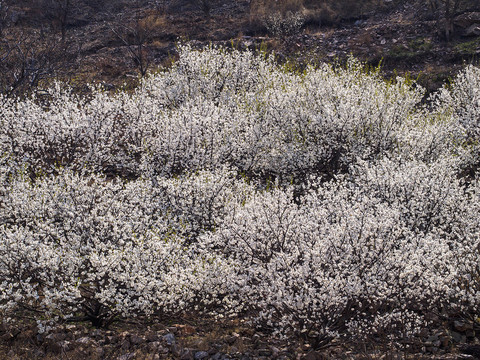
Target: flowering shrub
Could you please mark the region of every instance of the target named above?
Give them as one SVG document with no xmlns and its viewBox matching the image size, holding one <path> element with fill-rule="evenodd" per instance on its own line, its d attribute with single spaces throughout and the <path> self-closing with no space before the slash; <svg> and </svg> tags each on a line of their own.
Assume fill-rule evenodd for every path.
<svg viewBox="0 0 480 360">
<path fill-rule="evenodd" d="M 317 69 L 309 68 L 304 75 L 289 73 L 274 65 L 273 59 L 262 59 L 249 52 L 226 54 L 224 50 L 210 49 L 200 52 L 183 47 L 177 64 L 171 70 L 150 76 L 134 94 L 121 93 L 112 97 L 95 88 L 90 100 L 78 99 L 58 85 L 51 90 L 51 98 L 46 109 L 32 99 L 20 102 L 9 100 L 2 108 L 1 146 L 9 155 L 22 162 L 28 162 L 35 171 L 51 172 L 52 166 L 88 167 L 95 171 L 136 177 L 148 170 L 166 176 L 202 169 L 215 169 L 232 166 L 249 175 L 262 178 L 274 177 L 286 182 L 301 182 L 308 174 L 329 175 L 343 171 L 358 158 L 369 159 L 380 155 L 396 146 L 403 124 L 408 121 L 422 97 L 423 90 L 401 79 L 391 84 L 385 83 L 378 74 L 365 72 L 358 62 L 351 59 L 346 70 L 325 65 Z"/>
<path fill-rule="evenodd" d="M 337 337 L 408 340 L 451 313 L 469 315 L 478 314 L 480 283 L 479 264 L 478 113 L 479 70 L 470 66 L 459 76 L 451 89 L 443 88 L 422 106 L 423 89 L 402 78 L 386 83 L 377 72 L 368 72 L 353 58 L 344 68 L 324 65 L 297 73 L 287 72 L 272 59 L 242 52 L 211 48 L 199 51 L 181 45 L 179 60 L 170 69 L 148 76 L 134 92 L 110 95 L 93 86 L 89 98 L 79 98 L 57 83 L 46 100 L 0 98 L 0 311 L 5 319 L 12 318 L 18 309 L 32 310 L 41 322 L 86 319 L 101 327 L 120 317 L 173 315 L 190 308 L 211 314 L 249 315 L 254 323 L 282 335 L 303 336 L 317 348 Z"/>
<path fill-rule="evenodd" d="M 264 24 L 268 32 L 275 36 L 283 36 L 294 35 L 300 32 L 300 30 L 305 22 L 305 18 L 301 12 L 296 12 L 288 11 L 284 14 L 278 11 L 272 13 L 265 17 Z"/>
<path fill-rule="evenodd" d="M 27 179 L 17 179 L 8 186 L 2 200 L 0 215 L 2 220 L 0 252 L 0 276 L 2 280 L 1 309 L 5 311 L 19 306 L 43 312 L 47 316 L 65 320 L 81 312 L 96 325 L 105 325 L 117 315 L 130 316 L 139 314 L 164 313 L 176 313 L 190 304 L 201 288 L 216 279 L 208 274 L 221 270 L 221 264 L 209 255 L 187 247 L 186 237 L 209 220 L 212 225 L 222 203 L 229 202 L 227 185 L 219 173 L 211 177 L 216 183 L 210 184 L 206 173 L 186 180 L 191 189 L 178 193 L 183 184 L 171 190 L 176 181 L 158 179 L 155 186 L 151 181 L 139 180 L 126 183 L 118 179 L 110 181 L 99 175 L 80 176 L 69 171 L 62 171 L 59 175 L 35 180 L 33 184 Z M 192 206 L 186 207 L 187 200 L 193 202 Z"/>
<path fill-rule="evenodd" d="M 461 165 L 464 175 L 475 178 L 475 174 L 480 166 L 480 146 L 479 142 L 480 134 L 480 86 L 480 70 L 473 66 L 468 66 L 464 71 L 458 74 L 450 88 L 445 87 L 439 91 L 435 99 L 436 103 L 436 111 L 448 114 L 452 121 L 458 128 L 462 129 L 462 135 L 457 142 L 457 146 L 463 162 Z"/>
<path fill-rule="evenodd" d="M 354 177 L 341 179 L 323 185 L 313 184 L 317 190 L 309 191 L 299 204 L 294 203 L 292 189 L 259 193 L 243 206 L 233 211 L 216 232 L 203 235 L 203 242 L 237 264 L 237 286 L 231 296 L 244 299 L 244 309 L 257 311 L 257 323 L 268 325 L 280 332 L 303 334 L 308 337 L 318 346 L 341 334 L 356 337 L 375 335 L 409 337 L 422 329 L 431 317 L 442 309 L 461 311 L 476 309 L 479 297 L 478 278 L 478 246 L 479 242 L 478 197 L 465 190 L 444 162 L 429 166 L 416 162 L 401 164 L 384 161 L 374 165 L 364 164 L 356 168 Z"/>
</svg>

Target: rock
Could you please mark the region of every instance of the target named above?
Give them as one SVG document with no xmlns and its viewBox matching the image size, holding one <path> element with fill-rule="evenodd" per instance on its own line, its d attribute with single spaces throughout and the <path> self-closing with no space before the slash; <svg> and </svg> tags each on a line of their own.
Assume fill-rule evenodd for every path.
<svg viewBox="0 0 480 360">
<path fill-rule="evenodd" d="M 323 360 L 324 358 L 321 354 L 317 352 L 312 350 L 303 357 L 302 360 Z"/>
<path fill-rule="evenodd" d="M 104 334 L 101 329 L 96 329 L 91 333 L 91 337 L 92 336 L 97 339 L 103 338 Z"/>
<path fill-rule="evenodd" d="M 270 349 L 272 353 L 272 358 L 274 358 L 278 357 L 278 356 L 280 352 L 280 350 L 274 346 L 271 346 Z"/>
<path fill-rule="evenodd" d="M 105 352 L 103 347 L 97 347 L 94 352 L 97 357 L 100 358 L 104 358 Z"/>
<path fill-rule="evenodd" d="M 470 355 L 474 357 L 472 358 L 480 359 L 480 345 L 467 345 L 460 348 L 460 352 L 463 354 Z"/>
<path fill-rule="evenodd" d="M 123 355 L 122 355 L 117 358 L 117 360 L 130 360 L 134 358 L 135 356 L 135 354 L 133 353 L 128 353 Z"/>
<path fill-rule="evenodd" d="M 180 357 L 180 360 L 194 360 L 194 356 L 192 350 L 188 349 L 184 349 Z"/>
<path fill-rule="evenodd" d="M 149 352 L 155 352 L 160 348 L 161 344 L 160 342 L 156 341 L 148 343 L 147 348 Z"/>
<path fill-rule="evenodd" d="M 121 345 L 121 349 L 124 351 L 126 351 L 130 349 L 131 345 L 129 340 L 127 339 L 129 338 L 124 338 L 126 339 L 122 340 Z"/>
<path fill-rule="evenodd" d="M 173 345 L 176 341 L 175 336 L 173 333 L 167 333 L 167 334 L 163 336 L 163 340 L 169 345 Z"/>
<path fill-rule="evenodd" d="M 178 332 L 178 328 L 174 326 L 172 327 L 168 327 L 167 330 L 172 333 L 175 334 Z"/>
<path fill-rule="evenodd" d="M 259 349 L 258 351 L 258 355 L 260 356 L 269 357 L 272 355 L 272 351 L 269 349 Z"/>
<path fill-rule="evenodd" d="M 464 321 L 456 320 L 453 325 L 456 331 L 461 332 L 465 332 L 468 330 L 473 330 L 473 324 Z"/>
<path fill-rule="evenodd" d="M 178 344 L 174 343 L 171 347 L 172 354 L 177 358 L 181 356 L 183 352 L 183 348 Z"/>
<path fill-rule="evenodd" d="M 466 336 L 461 334 L 455 331 L 451 331 L 450 334 L 452 339 L 454 343 L 465 343 L 466 341 Z"/>
<path fill-rule="evenodd" d="M 60 341 L 60 345 L 62 349 L 62 351 L 66 352 L 73 349 L 74 347 L 70 341 L 65 340 L 61 342 Z"/>
<path fill-rule="evenodd" d="M 236 341 L 239 338 L 234 336 L 233 336 L 229 336 L 225 338 L 225 342 L 229 345 L 233 345 Z"/>
<path fill-rule="evenodd" d="M 83 337 L 76 340 L 77 343 L 82 344 L 89 344 L 92 340 L 88 337 Z"/>
<path fill-rule="evenodd" d="M 25 15 L 25 12 L 21 11 L 23 12 L 13 10 L 10 12 L 9 19 L 13 24 L 16 24 L 19 20 L 21 17 Z"/>
<path fill-rule="evenodd" d="M 475 24 L 480 24 L 480 12 L 470 12 L 468 13 L 462 14 L 456 17 L 455 17 L 454 21 L 453 21 L 455 25 L 461 28 L 466 29 L 470 27 Z"/>
<path fill-rule="evenodd" d="M 159 336 L 155 333 L 148 333 L 146 337 L 146 340 L 149 342 L 157 342 L 159 340 Z"/>
<path fill-rule="evenodd" d="M 480 36 L 480 24 L 474 24 L 472 25 L 466 29 L 465 34 L 465 36 Z"/>
<path fill-rule="evenodd" d="M 208 358 L 208 356 L 209 356 L 207 352 L 203 351 L 197 351 L 196 353 L 195 351 L 194 358 L 196 360 L 202 360 Z"/>
<path fill-rule="evenodd" d="M 130 337 L 130 341 L 132 345 L 139 345 L 144 343 L 145 341 L 144 339 L 134 334 L 133 333 Z"/>
<path fill-rule="evenodd" d="M 119 340 L 117 336 L 112 335 L 105 337 L 105 344 L 114 344 L 118 342 Z"/>
<path fill-rule="evenodd" d="M 168 348 L 161 346 L 157 349 L 158 354 L 160 354 L 164 355 L 168 354 L 170 350 Z"/>
<path fill-rule="evenodd" d="M 438 341 L 439 339 L 439 335 L 437 334 L 435 334 L 430 336 L 426 339 L 425 344 L 427 346 L 432 346 L 434 342 Z"/>
</svg>

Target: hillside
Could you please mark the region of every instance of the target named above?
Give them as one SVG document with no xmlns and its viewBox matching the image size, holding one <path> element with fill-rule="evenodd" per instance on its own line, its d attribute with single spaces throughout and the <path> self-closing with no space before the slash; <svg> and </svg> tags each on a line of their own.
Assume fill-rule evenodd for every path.
<svg viewBox="0 0 480 360">
<path fill-rule="evenodd" d="M 433 10 L 426 0 L 365 2 L 363 7 L 353 6 L 348 1 L 338 2 L 337 8 L 329 7 L 329 1 L 320 2 L 321 6 L 313 7 L 307 3 L 274 3 L 238 0 L 107 1 L 100 4 L 94 1 L 54 0 L 10 2 L 4 0 L 0 12 L 3 43 L 0 61 L 2 72 L 0 83 L 4 93 L 13 87 L 15 93 L 42 86 L 57 77 L 80 87 L 87 82 L 104 82 L 110 90 L 126 82 L 133 85 L 138 76 L 146 72 L 169 64 L 176 56 L 176 42 L 191 41 L 198 47 L 213 44 L 274 51 L 280 61 L 291 60 L 299 67 L 303 64 L 342 61 L 351 54 L 373 66 L 381 65 L 385 76 L 408 74 L 430 90 L 436 89 L 455 74 L 465 63 L 476 63 L 480 45 L 479 31 L 476 27 L 480 22 L 479 3 L 469 2 L 452 17 L 452 33 L 446 42 L 442 9 Z M 301 21 L 289 30 L 274 30 L 275 23 L 293 23 L 292 14 L 301 14 Z"/>
</svg>

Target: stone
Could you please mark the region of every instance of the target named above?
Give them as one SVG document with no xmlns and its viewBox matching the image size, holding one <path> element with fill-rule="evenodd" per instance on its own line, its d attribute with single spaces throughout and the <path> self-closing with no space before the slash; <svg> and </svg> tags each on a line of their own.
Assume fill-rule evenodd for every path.
<svg viewBox="0 0 480 360">
<path fill-rule="evenodd" d="M 480 12 L 468 12 L 470 13 L 465 13 L 457 16 L 454 20 L 454 24 L 459 27 L 465 29 L 466 29 L 475 24 L 480 24 Z"/>
<path fill-rule="evenodd" d="M 324 359 L 322 355 L 321 354 L 317 352 L 312 350 L 303 357 L 302 360 L 322 360 Z"/>
<path fill-rule="evenodd" d="M 88 337 L 82 337 L 75 341 L 78 343 L 81 344 L 89 344 L 91 341 L 92 340 Z"/>
<path fill-rule="evenodd" d="M 130 341 L 132 345 L 139 345 L 144 343 L 145 341 L 144 339 L 134 334 L 133 334 L 131 335 L 130 336 Z"/>
<path fill-rule="evenodd" d="M 450 334 L 452 339 L 454 343 L 465 343 L 466 341 L 466 336 L 461 334 L 461 333 L 455 331 L 451 331 Z"/>
<path fill-rule="evenodd" d="M 167 333 L 167 334 L 163 336 L 163 340 L 169 345 L 173 345 L 176 341 L 175 336 L 173 333 Z"/>
<path fill-rule="evenodd" d="M 236 342 L 237 338 L 238 337 L 233 336 L 229 336 L 225 338 L 225 342 L 230 345 L 232 345 Z"/>
<path fill-rule="evenodd" d="M 122 339 L 121 345 L 121 349 L 124 351 L 126 351 L 130 349 L 131 345 L 129 340 L 128 339 L 124 339 L 123 341 Z"/>
<path fill-rule="evenodd" d="M 480 357 L 480 345 L 465 345 L 467 346 L 463 346 L 460 350 L 461 353 L 464 354 L 473 356 L 475 358 L 479 359 Z"/>
<path fill-rule="evenodd" d="M 134 353 L 129 353 L 122 355 L 118 357 L 118 360 L 129 360 L 134 359 L 135 355 Z"/>
<path fill-rule="evenodd" d="M 99 357 L 97 358 L 103 358 L 105 354 L 105 352 L 103 347 L 97 347 L 95 350 L 95 355 Z"/>
<path fill-rule="evenodd" d="M 175 326 L 171 326 L 173 327 L 168 327 L 167 330 L 172 333 L 175 334 L 178 332 L 178 328 Z"/>
<path fill-rule="evenodd" d="M 114 336 L 115 335 L 110 335 L 105 338 L 105 344 L 113 344 L 118 342 L 118 337 Z"/>
<path fill-rule="evenodd" d="M 61 342 L 60 341 L 60 345 L 62 349 L 62 351 L 67 352 L 70 350 L 72 350 L 74 347 L 70 341 L 66 340 L 65 340 Z"/>
<path fill-rule="evenodd" d="M 459 332 L 465 332 L 468 330 L 473 330 L 473 324 L 468 322 L 456 320 L 453 325 L 454 325 L 455 330 Z"/>
<path fill-rule="evenodd" d="M 195 351 L 194 358 L 196 360 L 202 360 L 208 358 L 208 356 L 209 356 L 207 352 L 203 351 L 197 351 L 196 353 Z"/>
<path fill-rule="evenodd" d="M 272 355 L 272 351 L 269 349 L 259 349 L 258 351 L 258 355 L 260 356 L 269 357 Z"/>
<path fill-rule="evenodd" d="M 172 354 L 177 358 L 181 356 L 183 352 L 183 348 L 178 344 L 174 343 L 171 347 Z"/>
<path fill-rule="evenodd" d="M 91 336 L 95 337 L 97 339 L 103 338 L 104 334 L 101 329 L 95 329 L 91 334 Z"/>
<path fill-rule="evenodd" d="M 158 354 L 160 354 L 164 355 L 168 354 L 170 350 L 168 348 L 161 346 L 157 349 Z"/>
<path fill-rule="evenodd" d="M 465 30 L 465 36 L 480 36 L 480 24 L 473 24 Z"/>
<path fill-rule="evenodd" d="M 147 334 L 146 339 L 149 342 L 155 342 L 159 340 L 159 336 L 155 333 L 152 332 Z"/>
<path fill-rule="evenodd" d="M 188 349 L 184 349 L 180 357 L 180 360 L 194 360 L 194 356 L 192 350 Z"/>
</svg>

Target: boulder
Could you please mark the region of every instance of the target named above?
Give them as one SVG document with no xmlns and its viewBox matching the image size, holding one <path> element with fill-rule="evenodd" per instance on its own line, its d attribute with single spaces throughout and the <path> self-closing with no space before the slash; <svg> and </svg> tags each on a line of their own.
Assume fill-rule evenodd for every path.
<svg viewBox="0 0 480 360">
<path fill-rule="evenodd" d="M 469 27 L 465 30 L 465 36 L 480 36 L 480 23 L 476 24 L 474 24 Z"/>
<path fill-rule="evenodd" d="M 454 18 L 454 25 L 455 25 L 463 29 L 467 29 L 473 25 L 478 24 L 476 25 L 480 25 L 480 12 L 468 12 L 470 13 L 465 13 L 458 16 Z"/>
</svg>

